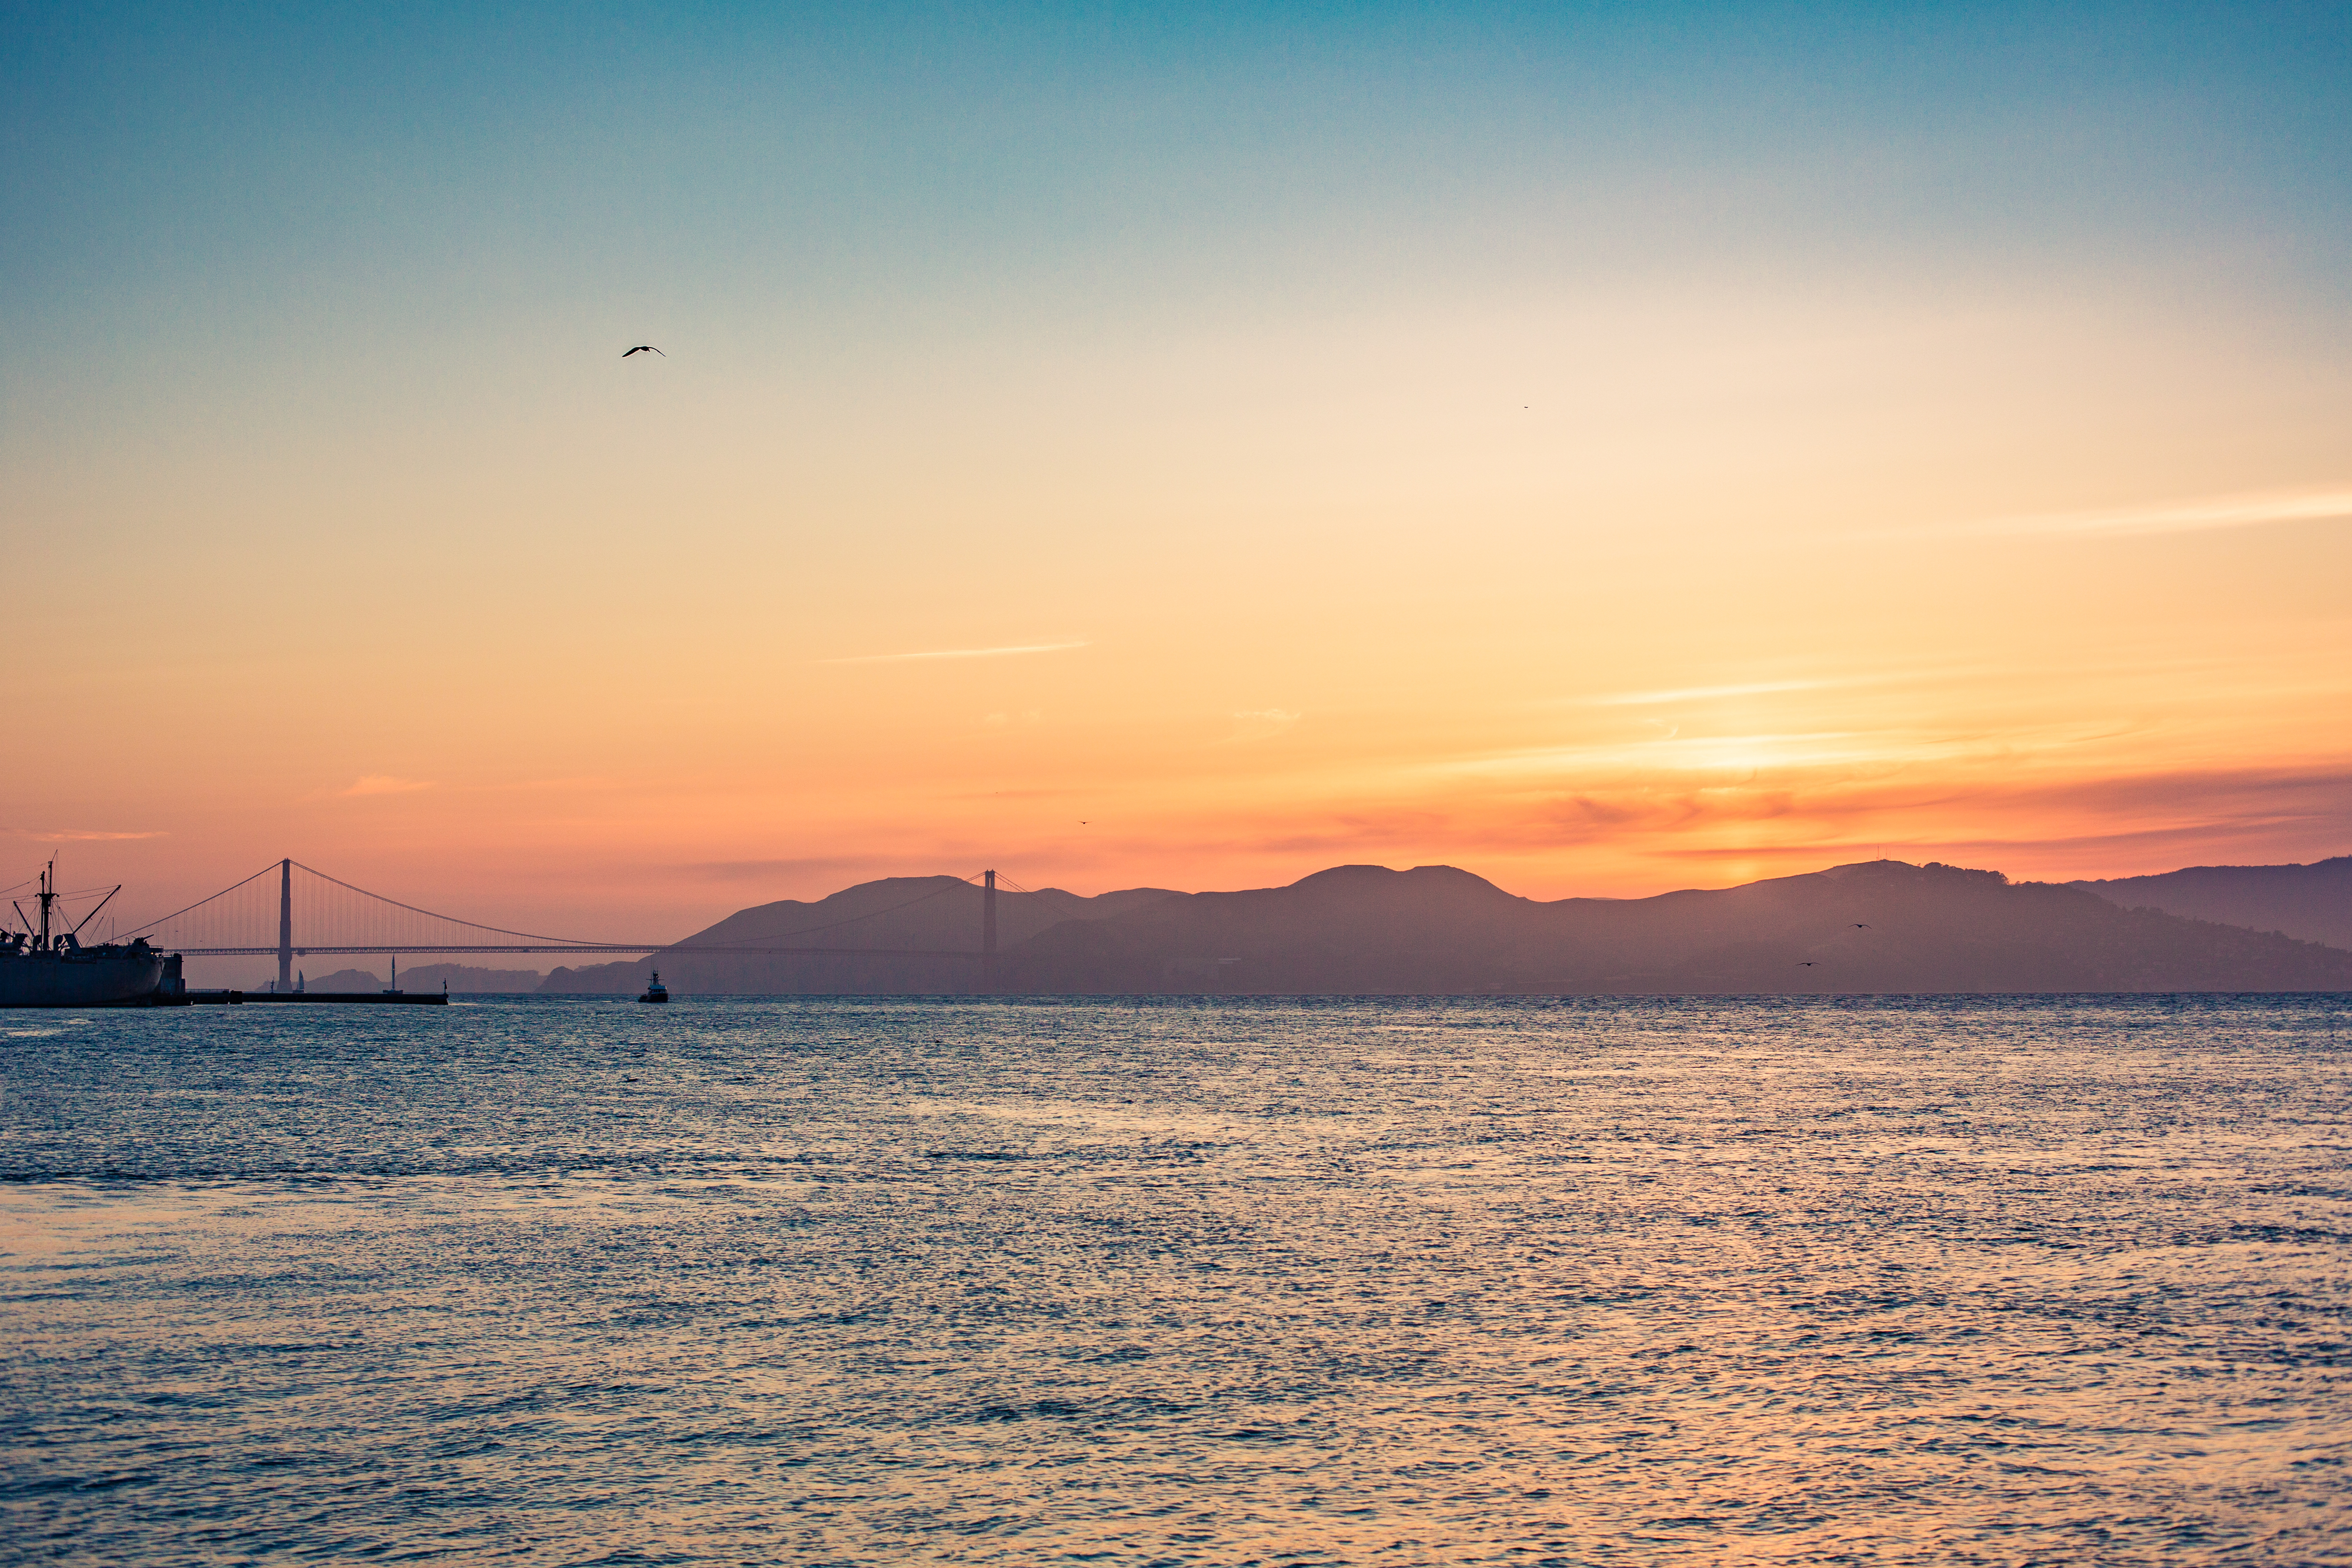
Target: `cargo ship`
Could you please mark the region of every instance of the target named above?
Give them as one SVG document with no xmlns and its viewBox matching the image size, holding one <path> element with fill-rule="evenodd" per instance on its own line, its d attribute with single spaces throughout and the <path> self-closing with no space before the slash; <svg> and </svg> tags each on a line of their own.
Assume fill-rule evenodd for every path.
<svg viewBox="0 0 2352 1568">
<path fill-rule="evenodd" d="M 57 894 L 53 862 L 43 869 L 39 881 L 37 921 L 26 915 L 20 903 L 11 902 L 23 929 L 0 933 L 0 1008 L 75 1008 L 147 1005 L 172 1000 L 183 988 L 178 955 L 167 956 L 139 937 L 128 944 L 81 945 L 77 935 L 112 896 L 112 892 L 70 929 L 55 933 Z"/>
</svg>

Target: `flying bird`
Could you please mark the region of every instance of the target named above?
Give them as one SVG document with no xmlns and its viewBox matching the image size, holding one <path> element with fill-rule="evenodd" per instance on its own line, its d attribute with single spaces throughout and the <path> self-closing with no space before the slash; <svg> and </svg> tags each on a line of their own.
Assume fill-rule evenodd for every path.
<svg viewBox="0 0 2352 1568">
<path fill-rule="evenodd" d="M 1867 923 L 1853 923 L 1853 928 L 1862 929 L 1871 928 Z"/>
<path fill-rule="evenodd" d="M 1818 961 L 1799 961 L 1798 967 L 1814 967 Z"/>
<path fill-rule="evenodd" d="M 652 351 L 666 357 L 665 352 L 651 345 L 641 345 L 631 348 L 622 355 L 625 359 L 640 352 Z"/>
</svg>

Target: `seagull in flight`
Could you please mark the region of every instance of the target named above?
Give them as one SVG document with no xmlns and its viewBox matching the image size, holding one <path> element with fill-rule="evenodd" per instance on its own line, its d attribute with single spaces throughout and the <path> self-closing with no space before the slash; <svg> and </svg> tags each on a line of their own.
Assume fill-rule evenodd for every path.
<svg viewBox="0 0 2352 1568">
<path fill-rule="evenodd" d="M 641 345 L 631 348 L 622 355 L 625 359 L 640 352 L 650 351 L 667 357 L 663 351 L 651 345 Z"/>
<path fill-rule="evenodd" d="M 1871 928 L 1867 923 L 1853 923 L 1853 928 L 1862 929 Z"/>
<path fill-rule="evenodd" d="M 1814 967 L 1818 961 L 1799 961 L 1798 967 Z"/>
</svg>

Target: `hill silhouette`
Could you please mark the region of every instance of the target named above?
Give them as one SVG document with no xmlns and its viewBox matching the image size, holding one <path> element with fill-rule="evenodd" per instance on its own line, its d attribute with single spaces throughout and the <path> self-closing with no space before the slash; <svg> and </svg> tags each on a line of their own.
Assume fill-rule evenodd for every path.
<svg viewBox="0 0 2352 1568">
<path fill-rule="evenodd" d="M 683 994 L 936 994 L 976 990 L 980 966 L 970 957 L 872 958 L 856 956 L 697 954 L 696 947 L 762 945 L 969 953 L 980 947 L 983 890 L 951 875 L 887 878 L 862 883 L 813 902 L 783 900 L 742 910 L 649 958 L 554 970 L 539 988 L 548 993 L 635 994 L 656 967 L 669 987 Z M 1067 920 L 1112 916 L 1162 898 L 1184 896 L 1168 890 L 1133 889 L 1087 897 L 1049 888 L 1034 892 L 999 891 L 999 947 L 1014 946 Z"/>
<path fill-rule="evenodd" d="M 1057 890 L 999 894 L 999 990 L 1046 994 L 1140 994 L 1212 991 L 1270 994 L 1691 994 L 2352 990 L 2352 953 L 2281 935 L 2119 904 L 2081 887 L 2013 883 L 1996 872 L 1879 860 L 1720 890 L 1688 890 L 1642 899 L 1527 900 L 1455 867 L 1339 866 L 1280 888 L 1196 894 L 1142 888 L 1087 898 Z M 697 954 L 697 946 L 760 944 L 970 952 L 978 946 L 982 891 L 952 877 L 884 879 L 812 903 L 785 901 L 745 910 L 647 960 L 553 973 L 544 991 L 634 992 L 655 967 L 679 994 L 941 993 L 977 990 L 980 967 L 970 957 Z"/>
<path fill-rule="evenodd" d="M 1457 868 L 1339 867 L 1284 888 L 1168 898 L 1108 920 L 1066 923 L 1021 946 L 999 967 L 1005 988 L 1063 993 L 1213 989 L 1270 993 L 1768 993 L 2352 989 L 2352 953 L 2150 910 L 2128 911 L 2079 888 L 2009 882 L 2000 873 L 1881 860 L 1721 890 L 1675 892 L 1642 900 L 1527 901 Z"/>
<path fill-rule="evenodd" d="M 535 969 L 488 967 L 446 962 L 403 965 L 398 971 L 402 989 L 414 993 L 438 990 L 446 983 L 451 994 L 512 994 L 535 992 L 542 982 L 541 973 Z M 307 977 L 308 989 L 324 992 L 373 992 L 384 988 L 387 978 L 371 969 L 349 968 Z"/>
<path fill-rule="evenodd" d="M 2283 934 L 2305 940 L 2352 949 L 2352 854 L 2310 863 L 2260 866 L 2200 866 L 2139 877 L 2070 883 L 2125 907 L 2153 907 L 2173 915 Z"/>
</svg>

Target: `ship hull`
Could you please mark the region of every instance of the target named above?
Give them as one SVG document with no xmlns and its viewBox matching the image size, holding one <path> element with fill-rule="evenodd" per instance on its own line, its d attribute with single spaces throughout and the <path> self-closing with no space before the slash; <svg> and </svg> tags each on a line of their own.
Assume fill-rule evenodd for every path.
<svg viewBox="0 0 2352 1568">
<path fill-rule="evenodd" d="M 77 1008 L 134 1005 L 156 997 L 163 976 L 164 958 L 160 953 L 134 952 L 0 954 L 0 1008 Z"/>
</svg>

